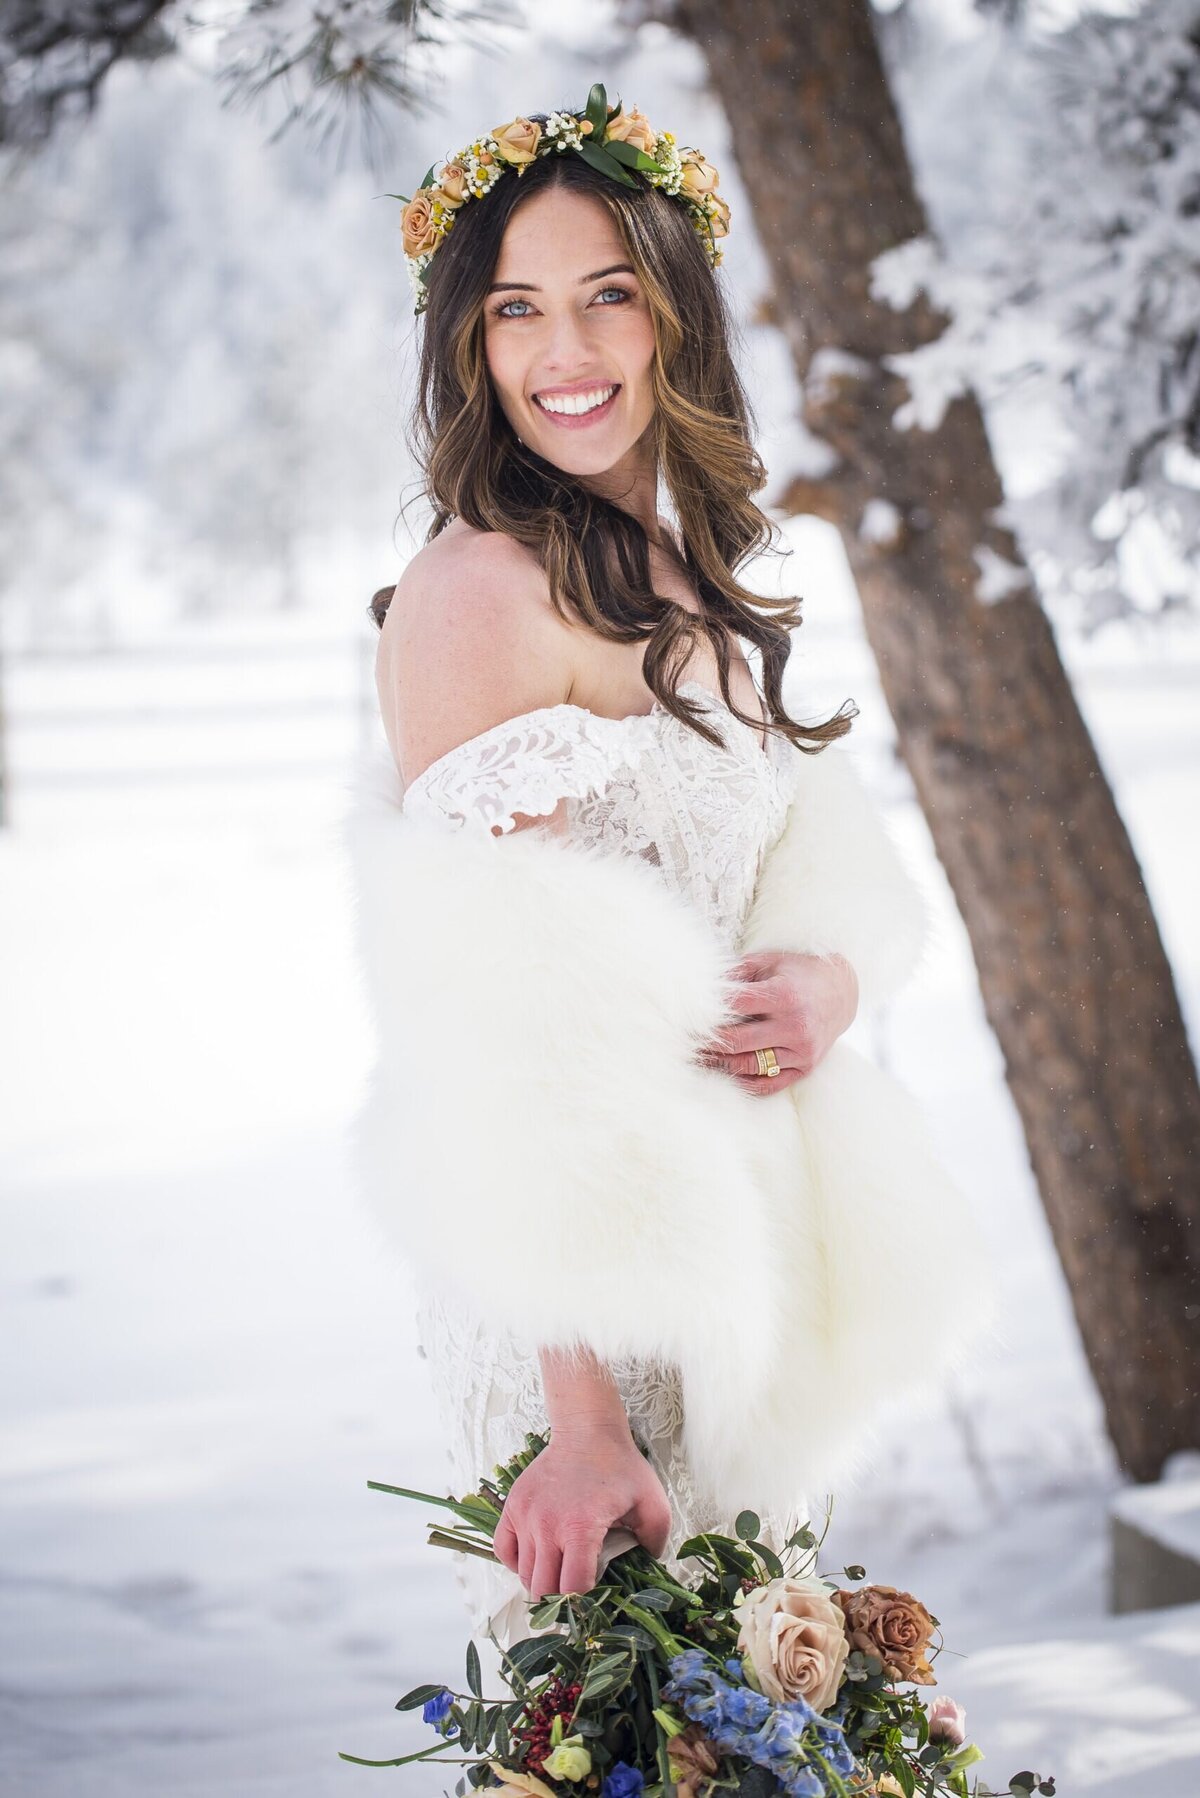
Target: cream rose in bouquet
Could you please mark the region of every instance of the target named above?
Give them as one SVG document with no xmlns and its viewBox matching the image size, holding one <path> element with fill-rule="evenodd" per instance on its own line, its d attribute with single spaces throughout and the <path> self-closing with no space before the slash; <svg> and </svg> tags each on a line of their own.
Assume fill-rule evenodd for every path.
<svg viewBox="0 0 1200 1798">
<path fill-rule="evenodd" d="M 739 1624 L 738 1651 L 749 1657 L 754 1683 L 764 1694 L 782 1704 L 801 1696 L 819 1713 L 828 1709 L 838 1694 L 850 1648 L 843 1615 L 823 1580 L 782 1576 L 744 1594 L 732 1609 Z"/>
</svg>

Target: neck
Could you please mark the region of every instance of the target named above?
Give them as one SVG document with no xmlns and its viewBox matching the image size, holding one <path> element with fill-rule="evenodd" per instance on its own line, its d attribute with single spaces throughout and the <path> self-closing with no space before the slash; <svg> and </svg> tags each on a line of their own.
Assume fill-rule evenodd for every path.
<svg viewBox="0 0 1200 1798">
<path fill-rule="evenodd" d="M 657 509 L 658 487 L 658 468 L 652 424 L 620 460 L 601 474 L 582 478 L 581 483 L 612 504 L 626 510 L 641 523 L 652 546 L 663 547 Z"/>
</svg>

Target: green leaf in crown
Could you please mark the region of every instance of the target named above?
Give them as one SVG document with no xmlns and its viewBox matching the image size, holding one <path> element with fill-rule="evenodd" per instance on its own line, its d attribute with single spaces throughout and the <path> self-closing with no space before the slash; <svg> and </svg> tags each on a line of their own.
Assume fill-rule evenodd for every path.
<svg viewBox="0 0 1200 1798">
<path fill-rule="evenodd" d="M 605 85 L 597 81 L 590 89 L 584 115 L 585 119 L 591 124 L 593 140 L 598 144 L 602 142 L 610 111 L 607 105 Z"/>
<path fill-rule="evenodd" d="M 578 147 L 578 154 L 593 167 L 610 178 L 628 187 L 636 187 L 636 183 L 617 159 L 608 150 L 583 139 Z"/>
</svg>

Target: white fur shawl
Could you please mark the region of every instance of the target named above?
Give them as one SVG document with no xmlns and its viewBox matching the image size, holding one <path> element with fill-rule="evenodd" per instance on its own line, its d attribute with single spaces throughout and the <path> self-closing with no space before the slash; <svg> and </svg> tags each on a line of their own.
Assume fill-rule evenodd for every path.
<svg viewBox="0 0 1200 1798">
<path fill-rule="evenodd" d="M 785 1093 L 757 1099 L 691 1057 L 730 1016 L 725 955 L 706 922 L 637 857 L 605 854 L 532 829 L 498 839 L 403 815 L 399 777 L 382 749 L 364 764 L 344 831 L 355 880 L 357 951 L 379 1050 L 353 1138 L 366 1200 L 423 1282 L 444 1282 L 465 1295 L 484 1320 L 545 1344 L 588 1345 L 601 1356 L 658 1355 L 679 1365 L 683 1381 L 686 1449 L 699 1486 L 719 1506 L 783 1508 L 857 1460 L 879 1407 L 941 1372 L 973 1333 L 981 1312 L 982 1255 L 967 1206 L 932 1151 L 921 1116 L 901 1086 L 843 1043 Z M 741 948 L 843 953 L 855 967 L 865 1005 L 888 995 L 909 972 L 922 944 L 923 906 L 844 751 L 804 756 L 784 833 L 765 859 Z"/>
</svg>

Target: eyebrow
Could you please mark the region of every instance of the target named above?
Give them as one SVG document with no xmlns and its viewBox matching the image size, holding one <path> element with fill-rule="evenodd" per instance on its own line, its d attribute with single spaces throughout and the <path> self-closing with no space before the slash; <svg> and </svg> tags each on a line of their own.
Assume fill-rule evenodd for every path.
<svg viewBox="0 0 1200 1798">
<path fill-rule="evenodd" d="M 635 270 L 627 263 L 618 263 L 579 278 L 578 285 L 583 285 L 615 273 L 635 274 Z M 527 291 L 538 292 L 543 291 L 534 284 L 518 281 L 498 281 L 491 284 L 488 290 L 489 294 L 506 289 L 521 289 Z"/>
</svg>

